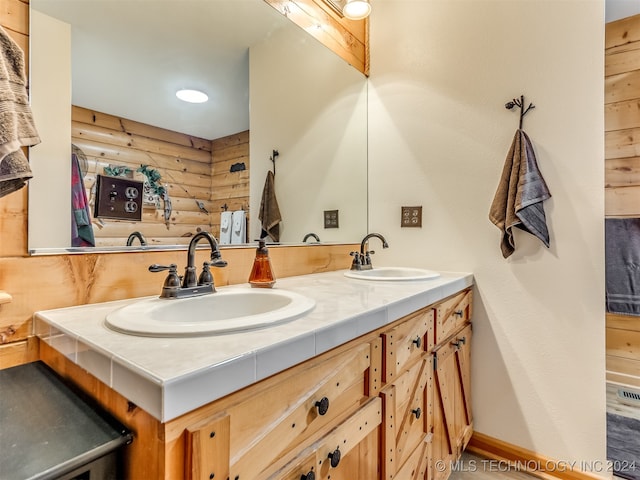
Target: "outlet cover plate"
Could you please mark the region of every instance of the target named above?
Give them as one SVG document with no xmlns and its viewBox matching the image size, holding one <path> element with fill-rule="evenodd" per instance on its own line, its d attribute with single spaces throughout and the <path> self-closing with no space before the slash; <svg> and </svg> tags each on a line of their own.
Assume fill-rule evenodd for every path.
<svg viewBox="0 0 640 480">
<path fill-rule="evenodd" d="M 324 229 L 333 228 L 339 228 L 339 210 L 325 210 L 324 213 Z"/>
<path fill-rule="evenodd" d="M 401 206 L 401 227 L 413 227 L 422 228 L 422 206 L 413 206 L 409 207 L 405 206 Z"/>
</svg>

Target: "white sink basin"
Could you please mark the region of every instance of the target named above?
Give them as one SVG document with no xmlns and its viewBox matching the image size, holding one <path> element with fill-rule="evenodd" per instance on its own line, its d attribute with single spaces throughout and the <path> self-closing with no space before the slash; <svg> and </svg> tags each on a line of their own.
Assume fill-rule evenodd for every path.
<svg viewBox="0 0 640 480">
<path fill-rule="evenodd" d="M 222 334 L 257 329 L 292 321 L 307 313 L 315 307 L 315 300 L 293 292 L 275 289 L 223 288 L 212 294 L 196 297 L 180 299 L 165 299 L 157 298 L 145 299 L 118 309 L 107 315 L 105 322 L 108 327 L 119 332 L 134 335 L 164 337 L 184 337 Z"/>
<path fill-rule="evenodd" d="M 381 267 L 363 271 L 351 270 L 344 273 L 345 276 L 351 278 L 376 281 L 411 281 L 426 280 L 436 278 L 441 275 L 437 272 L 418 268 L 400 267 Z"/>
</svg>

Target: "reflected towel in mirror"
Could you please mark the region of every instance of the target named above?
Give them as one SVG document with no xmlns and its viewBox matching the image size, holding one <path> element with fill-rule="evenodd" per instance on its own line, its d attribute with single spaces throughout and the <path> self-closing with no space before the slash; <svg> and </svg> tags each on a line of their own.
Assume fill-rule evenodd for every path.
<svg viewBox="0 0 640 480">
<path fill-rule="evenodd" d="M 280 233 L 279 230 L 279 225 L 282 220 L 275 192 L 275 177 L 273 172 L 269 170 L 265 181 L 259 214 L 259 220 L 261 221 L 262 229 L 260 237 L 262 239 L 269 235 L 274 242 L 279 242 Z"/>
<path fill-rule="evenodd" d="M 232 216 L 232 212 L 228 211 L 223 211 L 225 212 L 221 212 L 221 219 L 219 241 L 221 245 L 231 244 L 231 233 Z"/>
<path fill-rule="evenodd" d="M 238 210 L 233 212 L 232 216 L 231 235 L 231 244 L 241 244 L 246 243 L 246 216 L 244 210 Z"/>
</svg>

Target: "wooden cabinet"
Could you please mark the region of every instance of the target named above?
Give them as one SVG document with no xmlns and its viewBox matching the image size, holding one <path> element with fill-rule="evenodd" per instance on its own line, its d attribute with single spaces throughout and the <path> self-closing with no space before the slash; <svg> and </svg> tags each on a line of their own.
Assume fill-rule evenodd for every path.
<svg viewBox="0 0 640 480">
<path fill-rule="evenodd" d="M 113 391 L 95 383 L 95 379 L 46 344 L 40 345 L 43 359 L 94 395 L 100 403 L 134 431 L 135 439 L 124 462 L 128 478 L 149 478 L 213 480 L 443 480 L 450 474 L 449 467 L 460 455 L 472 434 L 472 420 L 469 371 L 470 365 L 472 298 L 470 290 L 465 290 L 327 352 L 165 423 L 161 423 Z"/>
<path fill-rule="evenodd" d="M 315 457 L 313 463 L 301 462 L 302 470 L 313 467 L 319 472 L 324 472 L 329 454 L 335 453 L 333 463 L 337 465 L 337 458 L 348 453 L 369 433 L 377 428 L 381 421 L 380 398 L 370 399 L 368 393 L 367 374 L 370 364 L 371 346 L 368 342 L 356 346 L 315 363 L 263 388 L 252 387 L 252 392 L 226 404 L 224 409 L 212 411 L 204 422 L 186 428 L 186 476 L 193 479 L 210 478 L 252 479 L 275 478 L 269 472 L 284 466 L 291 457 L 308 458 L 307 451 L 312 449 Z"/>
<path fill-rule="evenodd" d="M 443 479 L 449 476 L 451 463 L 458 459 L 471 437 L 472 425 L 470 390 L 470 362 L 472 293 L 468 289 L 407 317 L 382 333 L 383 361 L 383 385 L 380 395 L 383 400 L 383 433 L 381 439 L 381 476 L 383 480 Z"/>
</svg>

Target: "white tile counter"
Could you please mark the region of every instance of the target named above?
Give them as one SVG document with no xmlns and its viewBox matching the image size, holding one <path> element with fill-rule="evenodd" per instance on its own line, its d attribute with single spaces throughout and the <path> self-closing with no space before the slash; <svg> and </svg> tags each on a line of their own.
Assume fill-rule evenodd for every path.
<svg viewBox="0 0 640 480">
<path fill-rule="evenodd" d="M 472 285 L 472 274 L 442 272 L 440 277 L 422 281 L 386 282 L 346 279 L 343 270 L 278 279 L 274 288 L 291 290 L 316 300 L 316 307 L 303 317 L 288 323 L 264 329 L 229 334 L 184 338 L 159 338 L 135 336 L 112 331 L 104 325 L 105 315 L 140 299 L 132 299 L 36 312 L 34 324 L 35 335 L 78 365 L 161 421 L 166 422 L 221 397 L 374 330 L 421 308 L 436 302 Z M 247 284 L 220 288 L 251 288 Z"/>
</svg>

